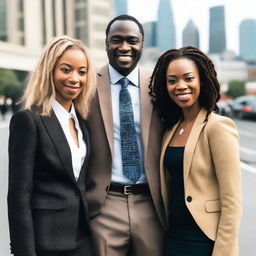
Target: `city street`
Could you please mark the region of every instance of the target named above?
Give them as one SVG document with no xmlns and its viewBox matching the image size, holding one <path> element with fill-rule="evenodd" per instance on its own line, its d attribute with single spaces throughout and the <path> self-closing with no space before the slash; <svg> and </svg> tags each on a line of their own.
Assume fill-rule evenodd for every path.
<svg viewBox="0 0 256 256">
<path fill-rule="evenodd" d="M 256 196 L 256 131 L 256 121 L 240 120 L 235 120 L 239 130 L 240 138 L 240 147 L 242 174 L 243 205 L 243 215 L 242 219 L 239 239 L 240 243 L 240 256 L 255 256 L 255 250 L 254 246 L 256 242 L 256 203 L 255 204 Z"/>
<path fill-rule="evenodd" d="M 242 120 L 235 120 L 239 129 L 240 137 L 240 150 L 241 156 L 242 178 L 243 200 L 243 214 L 239 238 L 240 248 L 240 256 L 255 256 L 256 232 L 256 131 L 256 121 Z M 8 179 L 8 160 L 7 156 L 8 130 L 8 122 L 0 121 L 0 198 L 0 256 L 9 256 L 9 235 L 8 231 L 6 202 Z"/>
</svg>

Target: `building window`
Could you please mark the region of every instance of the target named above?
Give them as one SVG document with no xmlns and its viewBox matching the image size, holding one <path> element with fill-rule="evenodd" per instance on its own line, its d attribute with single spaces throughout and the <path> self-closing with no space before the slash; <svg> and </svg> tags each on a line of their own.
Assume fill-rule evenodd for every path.
<svg viewBox="0 0 256 256">
<path fill-rule="evenodd" d="M 67 34 L 67 19 L 66 21 L 67 17 L 66 19 L 67 15 L 66 15 L 67 13 L 66 0 L 62 0 L 63 12 L 63 30 L 64 34 Z"/>
<path fill-rule="evenodd" d="M 109 16 L 109 10 L 106 8 L 98 7 L 94 6 L 96 7 L 93 7 L 93 14 L 101 16 Z"/>
<path fill-rule="evenodd" d="M 53 35 L 56 36 L 56 10 L 55 1 L 52 1 L 52 18 L 53 22 L 52 27 L 53 25 Z"/>
<path fill-rule="evenodd" d="M 0 41 L 6 41 L 8 40 L 7 33 L 7 15 L 6 0 L 0 0 Z"/>
<path fill-rule="evenodd" d="M 88 45 L 88 39 L 86 31 L 87 31 L 86 27 L 84 26 L 77 26 L 75 32 L 76 30 L 76 34 L 75 36 L 76 38 L 81 40 L 82 41 L 87 45 Z"/>
<path fill-rule="evenodd" d="M 24 17 L 22 16 L 21 15 L 18 19 L 18 30 L 20 31 L 24 31 Z"/>
<path fill-rule="evenodd" d="M 86 44 L 88 45 L 88 35 L 87 22 L 86 24 L 87 18 L 87 8 L 86 1 L 84 0 L 76 0 L 75 5 L 76 3 L 75 10 L 75 37 L 81 40 Z"/>
<path fill-rule="evenodd" d="M 23 0 L 19 0 L 18 5 L 18 11 L 23 13 L 24 9 L 23 2 Z"/>
<path fill-rule="evenodd" d="M 104 32 L 106 28 L 106 24 L 104 23 L 94 23 L 93 25 L 93 29 L 98 32 Z"/>
<path fill-rule="evenodd" d="M 94 42 L 93 47 L 99 49 L 104 49 L 105 48 L 105 44 L 104 41 L 105 40 L 98 39 L 94 40 Z"/>
<path fill-rule="evenodd" d="M 76 9 L 75 12 L 75 20 L 78 21 L 84 21 L 86 18 L 86 9 L 84 8 L 80 8 L 82 9 Z"/>
<path fill-rule="evenodd" d="M 43 35 L 42 40 L 42 45 L 45 45 L 46 43 L 46 25 L 45 21 L 46 21 L 45 4 L 45 0 L 41 0 L 41 4 L 42 16 L 42 31 Z"/>
<path fill-rule="evenodd" d="M 18 8 L 17 12 L 18 14 L 17 18 L 18 26 L 19 35 L 18 40 L 19 44 L 24 45 L 25 45 L 25 37 L 24 28 L 25 30 L 24 23 L 24 5 L 23 0 L 19 0 L 18 4 Z"/>
</svg>

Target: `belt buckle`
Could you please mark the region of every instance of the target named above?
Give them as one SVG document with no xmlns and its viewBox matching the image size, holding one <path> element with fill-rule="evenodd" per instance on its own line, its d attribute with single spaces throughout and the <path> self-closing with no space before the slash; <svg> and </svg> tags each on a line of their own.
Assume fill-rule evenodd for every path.
<svg viewBox="0 0 256 256">
<path fill-rule="evenodd" d="M 130 195 L 134 193 L 131 192 L 132 186 L 127 185 L 125 186 L 124 187 L 124 194 L 126 195 Z M 129 190 L 130 188 L 130 192 Z"/>
</svg>

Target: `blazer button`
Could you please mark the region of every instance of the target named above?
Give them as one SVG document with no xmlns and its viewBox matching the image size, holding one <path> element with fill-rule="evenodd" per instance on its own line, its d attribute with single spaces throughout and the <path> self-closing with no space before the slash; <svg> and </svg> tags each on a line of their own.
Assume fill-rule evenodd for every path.
<svg viewBox="0 0 256 256">
<path fill-rule="evenodd" d="M 190 196 L 187 197 L 187 202 L 191 202 L 192 201 L 192 197 Z"/>
</svg>

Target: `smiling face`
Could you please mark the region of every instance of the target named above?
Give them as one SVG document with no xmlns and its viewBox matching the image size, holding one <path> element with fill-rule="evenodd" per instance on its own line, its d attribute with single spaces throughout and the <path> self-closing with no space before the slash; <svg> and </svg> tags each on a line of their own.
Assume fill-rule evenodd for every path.
<svg viewBox="0 0 256 256">
<path fill-rule="evenodd" d="M 133 70 L 137 64 L 141 56 L 143 46 L 143 42 L 141 33 L 138 26 L 135 22 L 128 20 L 117 20 L 111 25 L 106 41 L 106 49 L 108 56 L 110 65 L 115 69 L 121 74 L 125 76 L 129 74 Z"/>
<path fill-rule="evenodd" d="M 69 111 L 73 100 L 77 98 L 77 96 L 81 93 L 82 89 L 86 86 L 87 74 L 87 59 L 84 53 L 80 49 L 76 48 L 72 48 L 65 51 L 63 55 L 60 57 L 55 66 L 53 73 L 53 77 L 56 94 L 56 100 L 68 111 Z"/>
<path fill-rule="evenodd" d="M 199 110 L 200 106 L 198 100 L 200 93 L 200 79 L 198 70 L 195 64 L 192 60 L 185 58 L 181 58 L 173 60 L 169 64 L 166 73 L 167 90 L 170 97 L 180 108 L 182 108 L 183 112 L 187 110 Z"/>
</svg>

